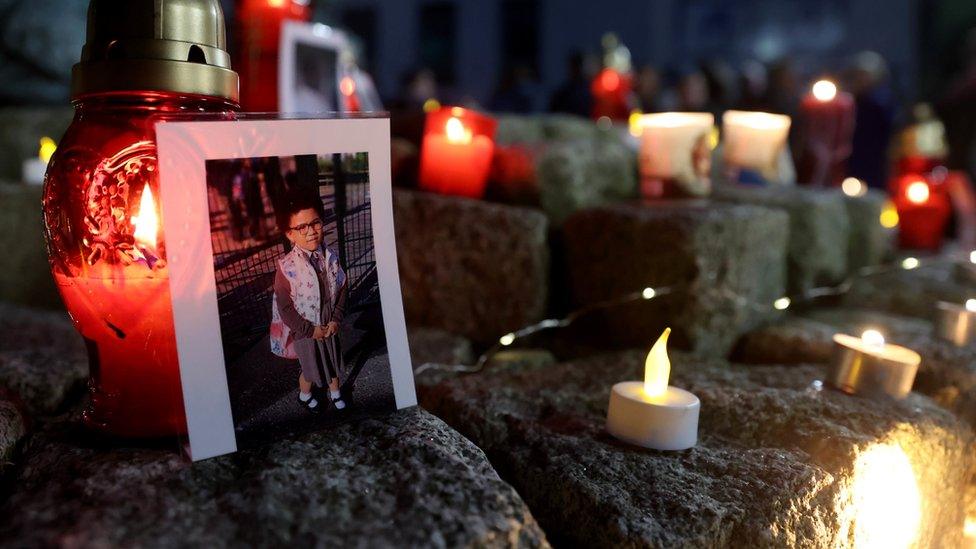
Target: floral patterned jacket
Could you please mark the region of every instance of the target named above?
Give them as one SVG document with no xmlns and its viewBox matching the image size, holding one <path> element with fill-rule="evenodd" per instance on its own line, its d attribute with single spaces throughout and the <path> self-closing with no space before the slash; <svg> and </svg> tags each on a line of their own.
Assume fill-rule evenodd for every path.
<svg viewBox="0 0 976 549">
<path fill-rule="evenodd" d="M 278 261 L 278 271 L 283 273 L 290 286 L 289 294 L 298 313 L 306 320 L 316 325 L 320 325 L 322 318 L 321 304 L 322 298 L 316 274 L 307 255 L 296 247 Z M 297 359 L 297 355 L 294 349 L 294 337 L 291 330 L 283 320 L 278 305 L 277 295 L 272 300 L 272 320 L 270 330 L 270 345 L 273 353 L 284 358 Z M 337 254 L 327 247 L 323 246 L 319 250 L 320 267 L 325 275 L 330 295 L 335 299 L 346 283 L 346 275 L 339 263 Z"/>
</svg>

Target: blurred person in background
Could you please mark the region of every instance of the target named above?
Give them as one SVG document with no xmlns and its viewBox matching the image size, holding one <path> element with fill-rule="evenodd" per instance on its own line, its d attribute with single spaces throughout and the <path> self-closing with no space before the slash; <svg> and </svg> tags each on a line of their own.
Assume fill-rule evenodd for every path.
<svg viewBox="0 0 976 549">
<path fill-rule="evenodd" d="M 710 107 L 710 103 L 708 83 L 704 75 L 699 70 L 688 70 L 681 75 L 676 87 L 677 101 L 676 110 L 684 112 L 709 112 Z"/>
<path fill-rule="evenodd" d="M 896 107 L 893 93 L 889 84 L 889 75 L 887 63 L 880 54 L 865 50 L 855 56 L 847 72 L 848 88 L 855 98 L 855 126 L 852 141 L 852 151 L 848 161 L 848 174 L 864 181 L 871 187 L 882 189 L 886 187 L 888 176 L 888 152 L 893 130 Z"/>
<path fill-rule="evenodd" d="M 533 110 L 533 102 L 531 90 L 531 81 L 534 80 L 531 69 L 523 65 L 516 65 L 508 68 L 503 72 L 501 79 L 489 103 L 489 109 L 495 112 L 522 114 L 530 114 Z"/>
<path fill-rule="evenodd" d="M 595 73 L 587 71 L 585 55 L 581 52 L 574 52 L 567 60 L 567 80 L 557 88 L 550 99 L 549 108 L 551 112 L 574 114 L 580 116 L 588 116 L 592 110 L 593 98 L 590 87 L 590 83 Z"/>
<path fill-rule="evenodd" d="M 750 59 L 743 64 L 740 75 L 740 95 L 737 104 L 739 110 L 756 111 L 768 111 L 765 101 L 768 91 L 768 73 L 765 65 L 755 59 Z"/>
<path fill-rule="evenodd" d="M 640 108 L 644 113 L 653 112 L 661 112 L 664 108 L 664 103 L 662 93 L 662 87 L 661 76 L 658 70 L 653 66 L 649 64 L 645 64 L 641 66 L 636 75 L 635 90 Z"/>
<path fill-rule="evenodd" d="M 963 46 L 963 68 L 951 81 L 947 91 L 937 106 L 937 111 L 945 126 L 949 150 L 947 165 L 948 169 L 963 170 L 972 178 L 976 172 L 976 119 L 976 27 L 967 33 Z"/>
</svg>

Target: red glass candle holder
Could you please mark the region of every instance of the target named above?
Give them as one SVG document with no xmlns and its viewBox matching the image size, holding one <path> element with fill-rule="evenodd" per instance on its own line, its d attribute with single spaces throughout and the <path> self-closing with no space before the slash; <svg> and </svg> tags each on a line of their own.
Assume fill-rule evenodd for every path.
<svg viewBox="0 0 976 549">
<path fill-rule="evenodd" d="M 427 114 L 422 146 L 419 179 L 420 188 L 437 193 L 475 198 L 480 198 L 484 196 L 494 151 L 494 136 L 498 121 L 489 116 L 459 107 L 445 107 Z"/>
<path fill-rule="evenodd" d="M 947 171 L 944 167 L 911 159 L 906 159 L 900 163 L 900 173 L 893 178 L 889 186 L 899 217 L 899 243 L 904 248 L 930 250 L 937 250 L 941 248 L 952 209 L 946 182 Z M 923 165 L 929 169 L 922 170 Z"/>
<path fill-rule="evenodd" d="M 606 68 L 597 74 L 591 85 L 591 91 L 593 98 L 592 118 L 596 120 L 605 117 L 618 121 L 624 121 L 628 119 L 631 113 L 630 96 L 633 89 L 633 77 L 629 74 L 620 72 L 612 68 Z"/>
<path fill-rule="evenodd" d="M 96 429 L 127 437 L 155 437 L 186 432 L 171 302 L 165 243 L 159 209 L 159 188 L 153 126 L 156 115 L 191 112 L 219 112 L 236 110 L 236 104 L 219 98 L 150 92 L 101 94 L 76 101 L 76 115 L 51 160 L 42 197 L 48 249 L 52 272 L 66 307 L 89 349 L 91 402 L 84 413 L 85 422 Z"/>
<path fill-rule="evenodd" d="M 225 43 L 223 14 L 218 0 L 157 0 L 153 2 L 119 2 L 112 0 L 90 0 L 87 35 L 80 62 L 72 70 L 72 98 L 77 113 L 48 166 L 43 193 L 43 211 L 49 259 L 53 275 L 68 312 L 87 345 L 90 363 L 90 403 L 83 416 L 87 426 L 123 437 L 154 437 L 183 434 L 186 430 L 166 258 L 166 244 L 161 221 L 154 127 L 158 119 L 185 113 L 216 113 L 237 111 L 238 77 L 231 69 Z"/>
<path fill-rule="evenodd" d="M 278 69 L 281 29 L 285 21 L 310 21 L 312 16 L 311 0 L 239 0 L 236 7 L 238 46 L 234 65 L 240 75 L 241 83 L 240 97 L 242 107 L 248 111 L 271 112 L 279 110 L 278 95 Z"/>
</svg>

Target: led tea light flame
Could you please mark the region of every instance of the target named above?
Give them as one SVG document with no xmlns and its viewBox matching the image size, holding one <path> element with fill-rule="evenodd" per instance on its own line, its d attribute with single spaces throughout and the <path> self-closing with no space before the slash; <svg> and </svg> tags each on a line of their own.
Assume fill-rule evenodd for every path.
<svg viewBox="0 0 976 549">
<path fill-rule="evenodd" d="M 471 142 L 472 136 L 471 131 L 466 129 L 460 119 L 456 117 L 452 117 L 448 119 L 445 127 L 445 131 L 448 141 L 455 144 L 466 144 Z"/>
<path fill-rule="evenodd" d="M 656 292 L 653 288 L 649 287 L 646 287 L 642 292 L 642 297 L 646 300 L 652 299 L 656 296 Z"/>
<path fill-rule="evenodd" d="M 860 456 L 855 463 L 851 497 L 854 513 L 854 546 L 860 549 L 881 549 L 908 548 L 916 544 L 921 524 L 922 504 L 920 492 L 912 465 L 903 449 L 898 444 L 880 444 L 871 447 Z"/>
<path fill-rule="evenodd" d="M 514 333 L 510 333 L 505 335 L 500 338 L 499 343 L 503 346 L 510 346 L 515 341 L 516 337 Z"/>
<path fill-rule="evenodd" d="M 915 181 L 906 186 L 906 197 L 912 204 L 923 204 L 929 200 L 930 194 L 930 190 L 928 184 L 923 181 Z"/>
<path fill-rule="evenodd" d="M 812 90 L 813 95 L 818 101 L 825 102 L 831 101 L 837 97 L 837 88 L 835 84 L 829 80 L 824 79 L 818 81 L 813 85 Z"/>
<path fill-rule="evenodd" d="M 782 297 L 774 301 L 773 305 L 775 309 L 780 311 L 788 309 L 791 304 L 791 299 L 787 297 Z"/>
<path fill-rule="evenodd" d="M 911 270 L 919 267 L 920 263 L 918 259 L 914 257 L 907 257 L 902 261 L 901 265 L 903 269 L 907 270 Z"/>
<path fill-rule="evenodd" d="M 700 401 L 695 395 L 682 389 L 668 385 L 671 366 L 666 347 L 671 330 L 667 327 L 645 358 L 645 375 L 643 381 L 626 381 L 615 384 L 611 390 L 606 427 L 607 431 L 620 440 L 643 447 L 661 450 L 683 450 L 696 445 Z"/>
<path fill-rule="evenodd" d="M 882 333 L 873 329 L 868 329 L 863 332 L 861 338 L 866 345 L 876 348 L 882 348 L 885 344 L 885 339 Z"/>
<path fill-rule="evenodd" d="M 846 196 L 853 197 L 859 197 L 865 195 L 867 191 L 866 185 L 859 179 L 853 177 L 849 177 L 844 179 L 841 186 L 842 191 Z"/>
<path fill-rule="evenodd" d="M 671 366 L 666 347 L 668 338 L 671 332 L 671 328 L 666 328 L 652 348 L 647 356 L 645 363 L 644 390 L 648 397 L 655 399 L 664 395 L 667 390 Z"/>
<path fill-rule="evenodd" d="M 969 257 L 970 264 L 971 263 L 976 264 L 976 251 L 971 251 Z"/>
</svg>

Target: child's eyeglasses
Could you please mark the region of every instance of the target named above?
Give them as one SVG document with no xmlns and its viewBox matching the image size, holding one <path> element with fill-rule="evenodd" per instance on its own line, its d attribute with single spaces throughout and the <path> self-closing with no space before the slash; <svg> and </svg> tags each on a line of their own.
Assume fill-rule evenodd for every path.
<svg viewBox="0 0 976 549">
<path fill-rule="evenodd" d="M 291 230 L 304 234 L 308 233 L 310 229 L 317 231 L 321 229 L 323 225 L 323 221 L 319 219 L 312 220 L 313 221 L 288 228 Z"/>
</svg>

